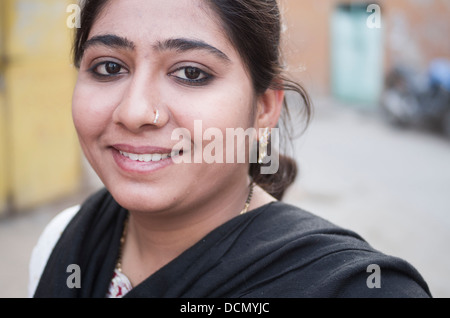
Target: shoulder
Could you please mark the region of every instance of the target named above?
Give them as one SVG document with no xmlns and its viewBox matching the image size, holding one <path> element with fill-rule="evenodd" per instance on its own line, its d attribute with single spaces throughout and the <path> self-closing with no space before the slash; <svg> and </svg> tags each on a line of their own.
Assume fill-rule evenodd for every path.
<svg viewBox="0 0 450 318">
<path fill-rule="evenodd" d="M 29 275 L 28 296 L 31 297 L 34 293 L 47 261 L 53 249 L 67 226 L 80 209 L 79 205 L 68 208 L 54 217 L 45 228 L 39 238 L 32 252 L 29 265 Z"/>
<path fill-rule="evenodd" d="M 249 215 L 248 234 L 250 240 L 264 244 L 270 242 L 270 246 L 275 246 L 275 248 L 284 248 L 291 245 L 298 253 L 302 253 L 309 258 L 320 257 L 320 255 L 331 254 L 343 250 L 375 251 L 360 235 L 355 232 L 345 228 L 338 226 L 331 222 L 312 213 L 295 206 L 278 201 L 267 205 L 259 209 L 253 216 Z"/>
<path fill-rule="evenodd" d="M 310 212 L 295 206 L 278 201 L 262 207 L 256 211 L 252 221 L 255 227 L 260 227 L 263 232 L 267 235 L 273 236 L 273 238 L 281 237 L 287 240 L 311 237 L 318 234 L 322 237 L 331 236 L 335 239 L 341 238 L 359 245 L 363 243 L 364 247 L 367 244 L 361 236 L 355 232 L 338 226 L 331 222 Z"/>
<path fill-rule="evenodd" d="M 285 297 L 429 297 L 430 293 L 427 285 L 417 270 L 405 260 L 385 254 L 375 249 L 358 234 L 353 231 L 338 226 L 318 216 L 294 206 L 280 202 L 274 202 L 256 212 L 249 228 L 253 229 L 251 236 L 245 239 L 251 241 L 267 255 L 273 255 L 272 263 L 263 270 L 276 272 L 278 277 L 265 286 L 261 292 L 267 296 L 271 295 Z M 254 290 L 251 296 L 261 296 Z"/>
</svg>

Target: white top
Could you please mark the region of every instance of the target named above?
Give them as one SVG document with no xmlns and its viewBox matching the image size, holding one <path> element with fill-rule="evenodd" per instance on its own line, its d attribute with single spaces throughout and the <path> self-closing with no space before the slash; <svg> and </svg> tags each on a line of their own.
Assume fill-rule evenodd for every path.
<svg viewBox="0 0 450 318">
<path fill-rule="evenodd" d="M 67 209 L 55 216 L 45 228 L 32 252 L 29 267 L 28 297 L 33 297 L 41 276 L 53 249 L 68 224 L 80 209 L 79 205 Z"/>
</svg>

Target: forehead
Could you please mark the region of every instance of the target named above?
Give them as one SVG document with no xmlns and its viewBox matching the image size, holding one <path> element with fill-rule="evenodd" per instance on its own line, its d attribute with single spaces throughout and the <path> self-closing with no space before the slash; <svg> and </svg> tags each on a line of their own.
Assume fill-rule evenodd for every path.
<svg viewBox="0 0 450 318">
<path fill-rule="evenodd" d="M 95 21 L 90 31 L 89 38 L 106 33 L 112 33 L 131 40 L 136 43 L 137 48 L 154 45 L 157 41 L 162 41 L 168 38 L 190 38 L 200 40 L 225 50 L 234 50 L 223 28 L 219 18 L 208 5 L 206 0 L 110 0 Z"/>
</svg>

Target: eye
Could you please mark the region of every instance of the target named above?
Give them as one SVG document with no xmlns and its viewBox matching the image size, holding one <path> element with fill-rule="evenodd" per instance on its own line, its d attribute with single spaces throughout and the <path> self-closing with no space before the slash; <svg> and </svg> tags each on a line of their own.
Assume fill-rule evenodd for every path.
<svg viewBox="0 0 450 318">
<path fill-rule="evenodd" d="M 192 67 L 188 67 L 184 69 L 184 74 L 188 80 L 196 80 L 201 79 L 204 74 L 197 68 Z"/>
<path fill-rule="evenodd" d="M 103 77 L 110 76 L 114 76 L 122 74 L 126 72 L 124 68 L 119 64 L 115 62 L 107 61 L 109 62 L 103 62 L 96 65 L 92 68 L 92 72 L 96 75 L 99 76 L 105 76 Z"/>
<path fill-rule="evenodd" d="M 185 82 L 189 84 L 198 84 L 196 85 L 203 83 L 208 80 L 211 79 L 212 76 L 207 73 L 196 67 L 182 67 L 177 70 L 169 75 L 174 77 L 181 81 Z"/>
</svg>

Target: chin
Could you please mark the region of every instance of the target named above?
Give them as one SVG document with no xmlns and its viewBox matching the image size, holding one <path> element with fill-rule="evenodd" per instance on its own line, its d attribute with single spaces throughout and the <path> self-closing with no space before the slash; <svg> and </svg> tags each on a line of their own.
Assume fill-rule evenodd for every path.
<svg viewBox="0 0 450 318">
<path fill-rule="evenodd" d="M 109 188 L 108 188 L 111 194 L 118 204 L 129 211 L 146 212 L 157 211 L 164 208 L 165 202 L 168 202 L 164 195 L 161 193 L 161 189 L 153 191 L 151 187 L 147 187 L 143 190 L 142 187 L 135 189 L 131 189 L 127 187 L 114 186 Z"/>
</svg>

